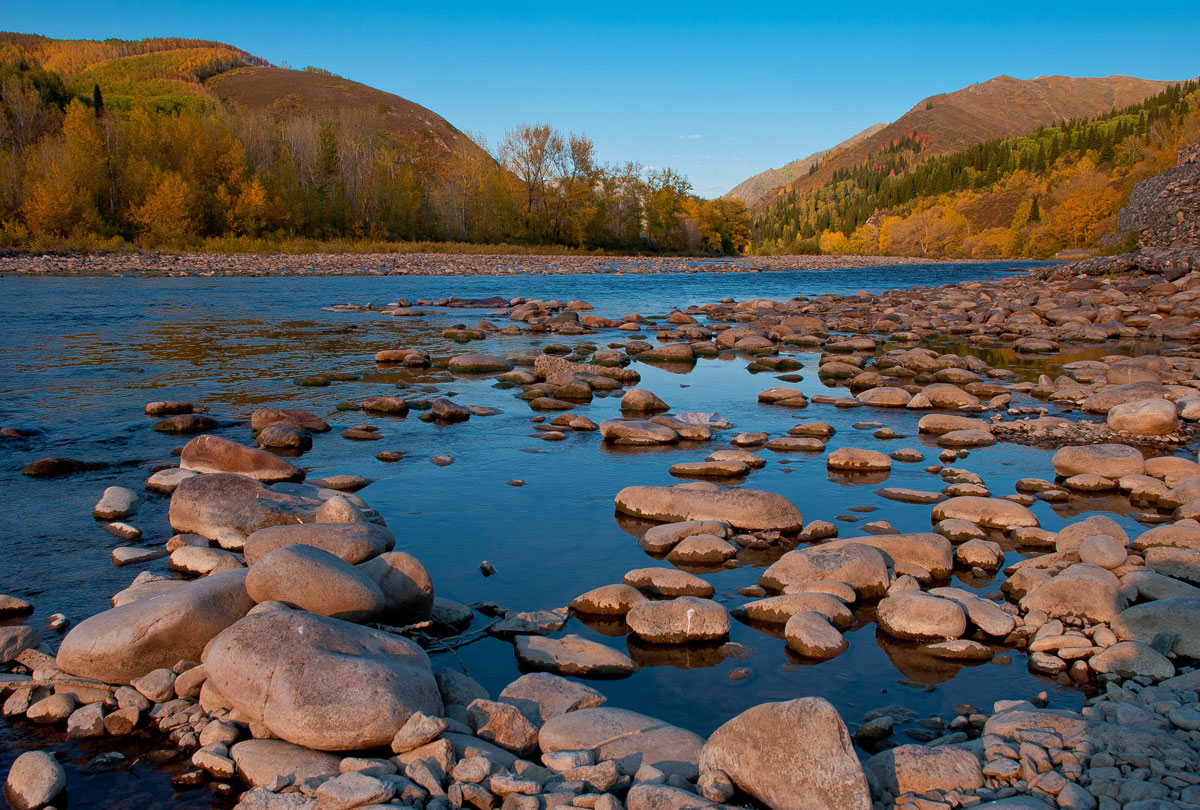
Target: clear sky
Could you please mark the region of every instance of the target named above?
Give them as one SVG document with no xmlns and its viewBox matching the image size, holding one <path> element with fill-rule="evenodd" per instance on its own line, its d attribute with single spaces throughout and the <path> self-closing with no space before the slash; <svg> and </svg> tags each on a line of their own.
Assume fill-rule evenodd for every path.
<svg viewBox="0 0 1200 810">
<path fill-rule="evenodd" d="M 521 122 L 549 122 L 561 130 L 588 133 L 604 161 L 674 167 L 690 177 L 698 194 L 715 197 L 747 177 L 837 143 L 872 123 L 895 120 L 922 98 L 1003 74 L 1024 78 L 1058 74 L 1080 76 L 1124 74 L 1156 79 L 1183 79 L 1200 75 L 1200 3 L 1193 2 L 935 2 L 718 3 L 608 3 L 420 2 L 143 2 L 79 0 L 0 0 L 0 28 L 67 38 L 186 36 L 226 41 L 278 64 L 314 65 L 411 99 L 436 111 L 462 130 L 484 135 L 492 145 Z"/>
</svg>

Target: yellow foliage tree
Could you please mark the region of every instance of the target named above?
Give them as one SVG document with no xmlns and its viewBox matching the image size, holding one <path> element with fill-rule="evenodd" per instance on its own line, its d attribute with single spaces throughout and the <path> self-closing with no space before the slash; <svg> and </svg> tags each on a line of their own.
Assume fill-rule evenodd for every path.
<svg viewBox="0 0 1200 810">
<path fill-rule="evenodd" d="M 845 234 L 839 231 L 823 231 L 819 239 L 819 245 L 820 249 L 823 254 L 841 255 L 845 250 L 848 240 Z"/>
<path fill-rule="evenodd" d="M 76 233 L 95 232 L 103 227 L 97 203 L 107 175 L 106 151 L 103 135 L 93 112 L 75 99 L 67 108 L 61 134 L 57 137 L 43 138 L 34 153 L 26 180 L 24 194 L 24 212 L 27 224 L 34 233 L 45 236 L 66 236 Z"/>
<path fill-rule="evenodd" d="M 133 210 L 131 219 L 142 228 L 142 240 L 148 244 L 160 246 L 179 246 L 185 243 L 194 230 L 192 202 L 189 185 L 177 172 L 164 171 L 159 173 L 156 183 L 144 202 Z"/>
</svg>

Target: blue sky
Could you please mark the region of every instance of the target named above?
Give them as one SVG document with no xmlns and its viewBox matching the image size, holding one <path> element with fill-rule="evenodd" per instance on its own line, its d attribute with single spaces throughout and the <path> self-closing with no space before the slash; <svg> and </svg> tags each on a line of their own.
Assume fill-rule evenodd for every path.
<svg viewBox="0 0 1200 810">
<path fill-rule="evenodd" d="M 698 194 L 715 197 L 752 174 L 832 145 L 875 122 L 895 120 L 922 98 L 1003 74 L 1024 78 L 1057 74 L 1083 76 L 1125 74 L 1157 79 L 1184 79 L 1200 73 L 1200 12 L 1195 2 L 1125 3 L 1092 2 L 930 3 L 632 3 L 390 2 L 327 3 L 309 2 L 27 2 L 0 0 L 0 27 L 64 38 L 187 36 L 227 41 L 278 64 L 316 65 L 431 107 L 462 130 L 483 134 L 494 146 L 508 129 L 523 122 L 548 122 L 561 129 L 591 135 L 603 160 L 673 167 L 690 177 Z"/>
</svg>

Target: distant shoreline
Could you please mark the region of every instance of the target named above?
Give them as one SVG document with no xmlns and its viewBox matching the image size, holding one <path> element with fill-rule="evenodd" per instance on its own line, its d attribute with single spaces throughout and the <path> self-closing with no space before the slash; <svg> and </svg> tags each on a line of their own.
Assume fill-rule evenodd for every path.
<svg viewBox="0 0 1200 810">
<path fill-rule="evenodd" d="M 893 266 L 987 264 L 1008 260 L 957 260 L 910 257 L 802 255 L 730 257 L 724 258 L 554 254 L 348 253 L 248 253 L 232 254 L 210 253 L 116 252 L 112 253 L 20 254 L 0 255 L 0 275 L 45 277 L 242 276 L 406 275 L 411 276 L 500 276 L 526 274 L 617 274 L 758 272 L 851 269 Z M 1010 260 L 1015 264 L 1037 260 Z"/>
</svg>

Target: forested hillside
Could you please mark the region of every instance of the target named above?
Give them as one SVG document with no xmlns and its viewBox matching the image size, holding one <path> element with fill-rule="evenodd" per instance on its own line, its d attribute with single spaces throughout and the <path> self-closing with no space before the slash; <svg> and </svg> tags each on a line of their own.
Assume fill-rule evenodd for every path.
<svg viewBox="0 0 1200 810">
<path fill-rule="evenodd" d="M 314 68 L 285 70 L 223 43 L 181 39 L 69 41 L 22 34 L 0 34 L 0 248 L 120 248 L 128 245 L 175 248 L 270 249 L 290 240 L 455 241 L 638 251 L 732 253 L 748 246 L 749 217 L 737 201 L 704 201 L 692 194 L 687 179 L 668 169 L 649 171 L 638 164 L 603 165 L 586 135 L 566 135 L 545 124 L 516 126 L 492 152 L 425 107 Z"/>
<path fill-rule="evenodd" d="M 1200 137 L 1200 110 L 1196 81 L 1174 85 L 1140 103 L 1084 120 L 1068 120 L 1057 126 L 1040 128 L 1028 136 L 989 140 L 948 155 L 923 157 L 928 138 L 920 131 L 911 131 L 878 148 L 855 166 L 836 169 L 823 186 L 785 191 L 755 220 L 752 249 L 757 252 L 814 252 L 982 258 L 1051 256 L 1063 250 L 1099 247 L 1102 236 L 1116 231 L 1116 214 L 1136 183 L 1174 164 L 1178 149 Z"/>
</svg>

